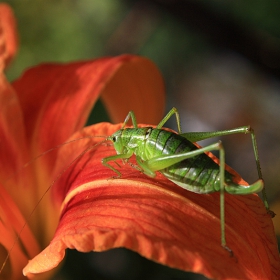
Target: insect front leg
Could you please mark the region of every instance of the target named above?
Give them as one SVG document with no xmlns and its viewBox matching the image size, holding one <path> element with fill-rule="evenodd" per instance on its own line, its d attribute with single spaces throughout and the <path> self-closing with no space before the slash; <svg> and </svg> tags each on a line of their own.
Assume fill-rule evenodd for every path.
<svg viewBox="0 0 280 280">
<path fill-rule="evenodd" d="M 113 161 L 115 161 L 119 159 L 126 160 L 130 158 L 132 156 L 133 152 L 132 151 L 126 154 L 120 154 L 108 157 L 102 159 L 102 164 L 107 167 L 111 169 L 113 171 L 118 174 L 117 178 L 121 177 L 121 173 L 118 170 L 108 163 L 108 162 Z"/>
<path fill-rule="evenodd" d="M 130 118 L 131 118 L 132 123 L 134 128 L 137 128 L 138 126 L 135 115 L 133 111 L 130 111 L 126 117 L 123 124 L 121 129 L 123 129 L 127 124 Z"/>
</svg>

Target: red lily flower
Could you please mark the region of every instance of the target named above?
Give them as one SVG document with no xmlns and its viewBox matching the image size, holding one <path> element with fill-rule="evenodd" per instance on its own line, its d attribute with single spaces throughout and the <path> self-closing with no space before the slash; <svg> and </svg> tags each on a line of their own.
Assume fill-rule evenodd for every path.
<svg viewBox="0 0 280 280">
<path fill-rule="evenodd" d="M 149 178 L 127 164 L 120 163 L 121 178 L 114 179 L 115 173 L 101 164 L 101 159 L 115 153 L 112 146 L 101 144 L 94 146 L 101 138 L 87 138 L 65 145 L 41 158 L 22 170 L 24 163 L 45 151 L 63 142 L 89 135 L 110 135 L 122 126 L 102 123 L 82 129 L 89 113 L 100 94 L 114 122 L 123 120 L 129 110 L 134 110 L 139 121 L 157 123 L 161 117 L 164 100 L 162 79 L 154 65 L 147 59 L 129 55 L 99 59 L 92 61 L 71 63 L 62 65 L 52 64 L 38 66 L 29 70 L 11 86 L 1 73 L 0 94 L 1 98 L 0 147 L 1 251 L 5 254 L 13 247 L 3 272 L 11 279 L 20 279 L 20 272 L 27 259 L 34 257 L 23 270 L 28 277 L 51 270 L 62 261 L 66 248 L 74 248 L 80 251 L 101 251 L 119 247 L 129 248 L 152 260 L 179 269 L 201 273 L 213 279 L 280 279 L 280 261 L 271 219 L 267 213 L 260 198 L 256 195 L 236 196 L 226 194 L 226 231 L 228 244 L 236 256 L 231 258 L 220 244 L 219 193 L 201 195 L 189 192 L 175 185 L 160 174 L 155 179 Z M 7 6 L 0 5 L 0 22 L 4 35 L 15 32 L 7 22 L 12 16 Z M 3 36 L 5 44 L 2 61 L 9 61 L 13 54 L 11 45 L 15 42 L 14 36 Z M 246 184 L 235 171 L 228 168 L 239 183 Z M 20 242 L 15 243 L 16 233 L 20 233 Z M 38 206 L 30 218 L 30 212 L 39 201 Z M 76 158 L 92 145 L 91 150 Z M 26 227 L 21 231 L 24 221 L 28 221 Z M 49 245 L 40 253 L 39 247 Z M 49 189 L 54 179 L 56 183 Z M 2 18 L 1 14 L 9 15 Z"/>
</svg>

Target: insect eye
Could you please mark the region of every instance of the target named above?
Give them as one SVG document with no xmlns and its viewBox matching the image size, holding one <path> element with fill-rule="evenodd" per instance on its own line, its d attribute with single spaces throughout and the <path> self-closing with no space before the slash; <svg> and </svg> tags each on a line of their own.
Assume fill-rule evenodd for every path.
<svg viewBox="0 0 280 280">
<path fill-rule="evenodd" d="M 116 138 L 115 135 L 112 139 L 113 142 L 116 142 Z"/>
</svg>

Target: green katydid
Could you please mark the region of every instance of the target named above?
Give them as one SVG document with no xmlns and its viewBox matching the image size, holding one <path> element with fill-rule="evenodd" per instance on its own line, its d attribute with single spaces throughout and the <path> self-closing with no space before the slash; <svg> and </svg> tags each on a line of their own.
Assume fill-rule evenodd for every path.
<svg viewBox="0 0 280 280">
<path fill-rule="evenodd" d="M 197 132 L 181 133 L 181 128 L 179 114 L 176 108 L 172 108 L 169 112 L 160 122 L 155 128 L 149 127 L 138 127 L 135 114 L 131 110 L 125 120 L 122 128 L 106 139 L 113 142 L 117 154 L 103 159 L 102 163 L 120 176 L 122 175 L 118 170 L 108 163 L 120 159 L 127 160 L 135 153 L 138 166 L 142 172 L 151 177 L 155 177 L 157 170 L 177 185 L 192 192 L 203 194 L 220 191 L 220 209 L 221 231 L 221 245 L 232 254 L 231 248 L 227 247 L 225 233 L 225 210 L 224 193 L 225 191 L 231 194 L 242 195 L 256 193 L 262 191 L 264 203 L 267 210 L 273 217 L 273 212 L 269 210 L 264 184 L 261 171 L 256 139 L 253 129 L 249 126 L 245 126 L 228 130 L 212 132 Z M 252 141 L 259 179 L 254 183 L 250 185 L 240 185 L 234 182 L 230 173 L 225 170 L 225 152 L 222 143 L 218 142 L 202 148 L 199 148 L 192 143 L 202 140 L 213 137 L 234 134 L 236 133 L 251 134 Z M 176 117 L 179 134 L 173 133 L 161 128 L 174 113 Z M 204 153 L 209 151 L 218 150 L 220 161 L 219 165 Z M 132 120 L 133 128 L 125 128 L 130 118 Z"/>
</svg>

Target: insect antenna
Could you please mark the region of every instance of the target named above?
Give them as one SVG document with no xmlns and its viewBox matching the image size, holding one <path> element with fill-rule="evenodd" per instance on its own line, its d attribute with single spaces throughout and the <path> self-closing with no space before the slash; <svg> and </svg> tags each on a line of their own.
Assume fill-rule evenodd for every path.
<svg viewBox="0 0 280 280">
<path fill-rule="evenodd" d="M 106 138 L 106 140 L 96 144 L 101 144 L 106 141 L 108 136 L 94 135 L 95 136 L 87 135 L 85 136 L 71 140 L 64 142 L 53 147 L 34 157 L 30 160 L 21 166 L 21 168 L 13 173 L 13 174 L 8 177 L 3 184 L 4 185 L 12 178 L 16 175 L 23 171 L 23 170 L 29 166 L 37 160 L 47 154 L 65 145 L 70 144 L 74 142 L 88 138 Z M 95 144 L 94 146 L 96 146 Z M 0 271 L 1 273 L 1 269 Z"/>
<path fill-rule="evenodd" d="M 108 136 L 92 136 L 88 135 L 83 137 L 68 141 L 58 145 L 42 153 L 34 158 L 23 165 L 21 169 L 17 171 L 14 175 L 18 173 L 30 165 L 39 158 L 49 153 L 50 152 L 63 146 L 77 141 L 80 140 L 88 138 L 97 138 L 95 137 L 105 138 L 104 140 L 97 143 L 87 148 L 70 162 L 54 179 L 49 186 L 42 195 L 35 205 L 28 217 L 27 217 L 25 222 L 17 233 L 14 241 L 12 245 L 8 251 L 4 261 L 0 269 L 0 276 L 9 258 L 11 253 L 16 244 L 19 242 L 21 234 L 25 228 L 28 223 L 29 223 L 32 216 L 43 199 L 48 192 L 53 186 L 56 182 L 67 170 L 73 163 L 79 159 L 89 151 L 97 146 L 102 144 L 108 141 Z M 11 176 L 7 179 L 7 180 L 11 179 Z"/>
</svg>

